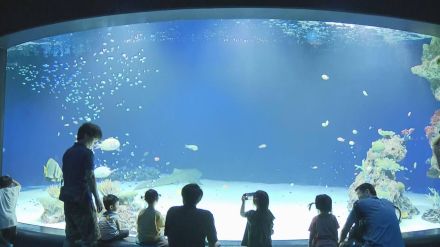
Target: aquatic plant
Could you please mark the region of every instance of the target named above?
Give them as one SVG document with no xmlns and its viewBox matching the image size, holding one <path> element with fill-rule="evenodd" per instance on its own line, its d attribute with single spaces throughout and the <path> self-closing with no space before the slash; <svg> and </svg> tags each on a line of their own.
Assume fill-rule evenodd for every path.
<svg viewBox="0 0 440 247">
<path fill-rule="evenodd" d="M 378 134 L 382 136 L 383 137 L 387 138 L 392 136 L 395 135 L 395 132 L 391 131 L 387 131 L 380 129 L 378 129 Z"/>
<path fill-rule="evenodd" d="M 354 165 L 355 167 L 355 169 L 360 170 L 362 172 L 366 172 L 370 169 L 372 168 L 370 167 L 369 167 L 367 162 L 364 160 L 362 160 L 362 165 L 358 166 L 360 165 Z"/>
<path fill-rule="evenodd" d="M 440 66 L 439 62 L 440 58 L 440 38 L 433 37 L 430 44 L 424 44 L 423 47 L 422 64 L 412 67 L 411 70 L 412 73 L 426 79 L 430 82 L 431 86 L 432 94 L 433 92 L 435 98 L 440 101 Z"/>
<path fill-rule="evenodd" d="M 384 159 L 379 159 L 375 160 L 375 165 L 379 170 L 390 171 L 394 176 L 395 172 L 400 171 L 404 169 L 404 167 L 399 165 L 398 163 L 391 159 L 387 158 L 382 158 Z"/>
<path fill-rule="evenodd" d="M 50 185 L 46 190 L 51 197 L 55 199 L 58 199 L 60 194 L 60 186 L 58 185 Z"/>
<path fill-rule="evenodd" d="M 429 201 L 431 201 L 432 204 L 434 209 L 440 209 L 440 196 L 438 192 L 435 188 L 428 187 L 430 193 L 426 195 Z"/>
<path fill-rule="evenodd" d="M 433 149 L 433 142 L 434 142 L 439 138 L 440 122 L 440 110 L 436 110 L 432 116 L 431 117 L 430 125 L 426 126 L 425 129 L 425 133 L 427 138 L 428 138 L 431 149 Z M 436 158 L 433 151 L 433 154 L 430 159 L 430 165 L 431 165 L 427 173 L 427 176 L 433 178 L 439 178 L 440 172 L 437 159 Z"/>
<path fill-rule="evenodd" d="M 361 183 L 370 183 L 375 186 L 378 197 L 388 199 L 405 212 L 405 217 L 410 218 L 414 215 L 420 214 L 418 210 L 404 194 L 405 190 L 405 184 L 396 180 L 395 173 L 406 169 L 398 163 L 406 156 L 405 142 L 403 138 L 391 131 L 383 131 L 381 130 L 377 132 L 383 137 L 373 142 L 371 148 L 367 151 L 367 156 L 362 162 L 361 166 L 355 165 L 356 169 L 361 171 L 356 175 L 355 180 L 350 186 L 349 191 L 350 200 L 347 208 L 351 209 L 354 202 L 358 199 L 355 190 Z"/>
<path fill-rule="evenodd" d="M 385 151 L 385 146 L 383 142 L 381 140 L 377 140 L 377 141 L 372 142 L 372 146 L 371 150 L 374 152 L 379 153 L 383 151 L 384 149 Z"/>
<path fill-rule="evenodd" d="M 376 191 L 377 195 L 379 198 L 383 198 L 387 199 L 391 201 L 393 201 L 393 196 L 391 192 L 392 191 L 387 190 L 386 188 L 384 189 L 376 186 Z"/>
<path fill-rule="evenodd" d="M 405 190 L 405 185 L 401 182 L 397 182 L 397 188 L 402 194 Z"/>
<path fill-rule="evenodd" d="M 403 138 L 398 135 L 394 135 L 386 139 L 384 138 L 380 139 L 384 142 L 385 147 L 384 151 L 381 153 L 379 158 L 383 158 L 384 157 L 395 160 L 397 162 L 399 162 L 403 160 L 406 155 L 407 151 L 405 147 L 405 142 Z"/>
<path fill-rule="evenodd" d="M 433 140 L 437 135 L 438 137 L 438 131 L 440 127 L 440 110 L 436 110 L 432 116 L 431 117 L 430 121 L 430 125 L 426 126 L 425 129 L 425 134 L 428 139 L 430 139 L 429 140 L 431 144 Z"/>
<path fill-rule="evenodd" d="M 440 223 L 440 196 L 437 190 L 433 188 L 429 187 L 428 188 L 430 192 L 426 195 L 428 199 L 428 200 L 432 202 L 432 207 L 434 208 L 429 209 L 422 215 L 422 219 L 434 223 Z"/>
<path fill-rule="evenodd" d="M 64 221 L 64 209 L 63 202 L 57 199 L 52 198 L 52 197 L 47 196 L 45 197 L 38 198 L 39 203 L 41 204 L 44 210 L 43 215 L 42 213 L 41 218 L 42 222 L 47 223 L 56 223 Z"/>
<path fill-rule="evenodd" d="M 117 181 L 113 181 L 109 179 L 105 179 L 105 180 L 99 183 L 98 185 L 98 189 L 100 193 L 104 196 L 110 194 L 117 195 L 119 194 L 121 190 L 120 187 L 120 183 Z"/>
</svg>

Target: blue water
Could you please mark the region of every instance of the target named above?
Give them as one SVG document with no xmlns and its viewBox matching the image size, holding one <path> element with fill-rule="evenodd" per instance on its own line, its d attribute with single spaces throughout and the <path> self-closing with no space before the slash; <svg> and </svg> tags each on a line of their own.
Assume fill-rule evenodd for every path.
<svg viewBox="0 0 440 247">
<path fill-rule="evenodd" d="M 102 127 L 104 138 L 117 137 L 123 145 L 118 152 L 95 152 L 96 165 L 105 164 L 112 168 L 139 169 L 153 167 L 164 173 L 169 173 L 175 168 L 198 168 L 203 174 L 203 178 L 217 180 L 340 186 L 348 186 L 355 180 L 355 164 L 360 165 L 373 141 L 379 139 L 377 128 L 399 132 L 404 129 L 416 128 L 411 141 L 406 142 L 407 157 L 400 163 L 409 169 L 397 173 L 397 179 L 405 184 L 412 192 L 428 193 L 427 187 L 440 188 L 435 181 L 425 176 L 429 166 L 425 162 L 432 154 L 423 130 L 429 123 L 431 116 L 440 106 L 432 94 L 428 81 L 412 74 L 410 68 L 421 63 L 422 45 L 430 42 L 430 38 L 407 34 L 407 38 L 396 37 L 396 31 L 380 32 L 358 30 L 363 27 L 352 27 L 340 30 L 322 23 L 314 24 L 312 28 L 306 28 L 293 21 L 241 20 L 211 20 L 207 21 L 180 21 L 115 27 L 50 37 L 10 49 L 8 53 L 3 169 L 3 173 L 12 175 L 25 185 L 32 186 L 48 184 L 43 175 L 43 166 L 50 157 L 60 162 L 64 151 L 72 144 L 79 125 L 89 119 Z M 198 152 L 185 149 L 185 143 L 199 146 Z M 331 123 L 325 129 L 320 125 L 327 120 Z M 337 142 L 337 137 L 345 137 L 345 143 Z M 320 79 L 322 74 L 329 75 L 329 80 Z M 347 142 L 351 140 L 356 144 L 351 147 Z M 257 148 L 266 143 L 267 148 Z M 357 135 L 352 134 L 353 129 L 358 131 Z"/>
</svg>

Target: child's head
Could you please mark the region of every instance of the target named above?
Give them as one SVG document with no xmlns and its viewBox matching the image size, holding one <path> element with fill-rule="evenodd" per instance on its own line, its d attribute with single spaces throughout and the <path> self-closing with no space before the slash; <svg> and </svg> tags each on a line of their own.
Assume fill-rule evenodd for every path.
<svg viewBox="0 0 440 247">
<path fill-rule="evenodd" d="M 146 191 L 145 194 L 144 198 L 145 200 L 148 204 L 149 205 L 154 205 L 154 203 L 158 201 L 159 197 L 159 195 L 157 191 L 153 189 L 150 189 Z"/>
<path fill-rule="evenodd" d="M 103 202 L 104 206 L 107 211 L 117 211 L 117 210 L 119 203 L 119 198 L 117 196 L 110 194 L 107 195 L 103 197 Z"/>
<path fill-rule="evenodd" d="M 257 191 L 256 191 L 253 197 L 253 202 L 257 208 L 257 210 L 267 210 L 269 205 L 269 197 L 266 191 L 259 190 Z"/>
<path fill-rule="evenodd" d="M 1 176 L 0 179 L 0 188 L 4 188 L 9 187 L 12 183 L 13 181 L 11 177 L 9 176 Z"/>
<path fill-rule="evenodd" d="M 318 210 L 322 213 L 328 213 L 332 211 L 332 201 L 331 197 L 326 194 L 320 194 L 315 197 L 315 205 Z"/>
</svg>

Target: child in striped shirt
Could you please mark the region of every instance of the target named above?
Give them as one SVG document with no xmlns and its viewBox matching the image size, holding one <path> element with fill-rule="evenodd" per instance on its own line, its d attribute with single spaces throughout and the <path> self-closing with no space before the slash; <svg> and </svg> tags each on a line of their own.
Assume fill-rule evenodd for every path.
<svg viewBox="0 0 440 247">
<path fill-rule="evenodd" d="M 120 230 L 119 218 L 119 214 L 118 216 L 117 211 L 119 204 L 119 199 L 116 195 L 109 194 L 103 197 L 103 203 L 106 210 L 102 215 L 99 220 L 99 227 L 101 235 L 101 241 L 110 242 L 108 241 L 120 240 L 129 236 L 129 230 Z"/>
</svg>

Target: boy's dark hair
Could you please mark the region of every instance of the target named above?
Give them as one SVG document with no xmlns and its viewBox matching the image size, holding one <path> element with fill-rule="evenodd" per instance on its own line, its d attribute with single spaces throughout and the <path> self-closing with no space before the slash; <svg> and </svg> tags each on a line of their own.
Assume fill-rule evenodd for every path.
<svg viewBox="0 0 440 247">
<path fill-rule="evenodd" d="M 82 124 L 78 130 L 77 136 L 77 140 L 81 140 L 85 138 L 86 135 L 92 138 L 102 139 L 102 133 L 101 129 L 98 125 L 88 122 L 83 124 Z"/>
<path fill-rule="evenodd" d="M 9 176 L 1 176 L 0 179 L 0 188 L 4 188 L 9 187 L 12 183 L 13 181 L 11 177 Z"/>
<path fill-rule="evenodd" d="M 328 213 L 332 211 L 332 201 L 331 197 L 326 194 L 320 194 L 315 197 L 315 205 L 317 209 L 321 211 L 321 213 Z"/>
<path fill-rule="evenodd" d="M 354 190 L 356 191 L 360 190 L 358 191 L 365 192 L 367 190 L 369 190 L 370 194 L 374 196 L 378 196 L 377 195 L 376 191 L 373 185 L 369 183 L 364 183 L 360 185 Z"/>
<path fill-rule="evenodd" d="M 147 203 L 150 204 L 151 204 L 158 200 L 159 196 L 158 192 L 157 191 L 153 189 L 150 189 L 146 191 L 145 194 L 144 198 Z"/>
<path fill-rule="evenodd" d="M 103 203 L 106 210 L 110 210 L 110 206 L 115 205 L 119 200 L 120 199 L 116 196 L 112 194 L 109 194 L 103 197 Z"/>
<path fill-rule="evenodd" d="M 183 187 L 181 192 L 183 200 L 183 204 L 189 206 L 196 206 L 197 203 L 200 202 L 201 199 L 203 195 L 203 192 L 201 188 L 197 184 L 193 183 L 189 184 L 188 184 Z"/>
</svg>

